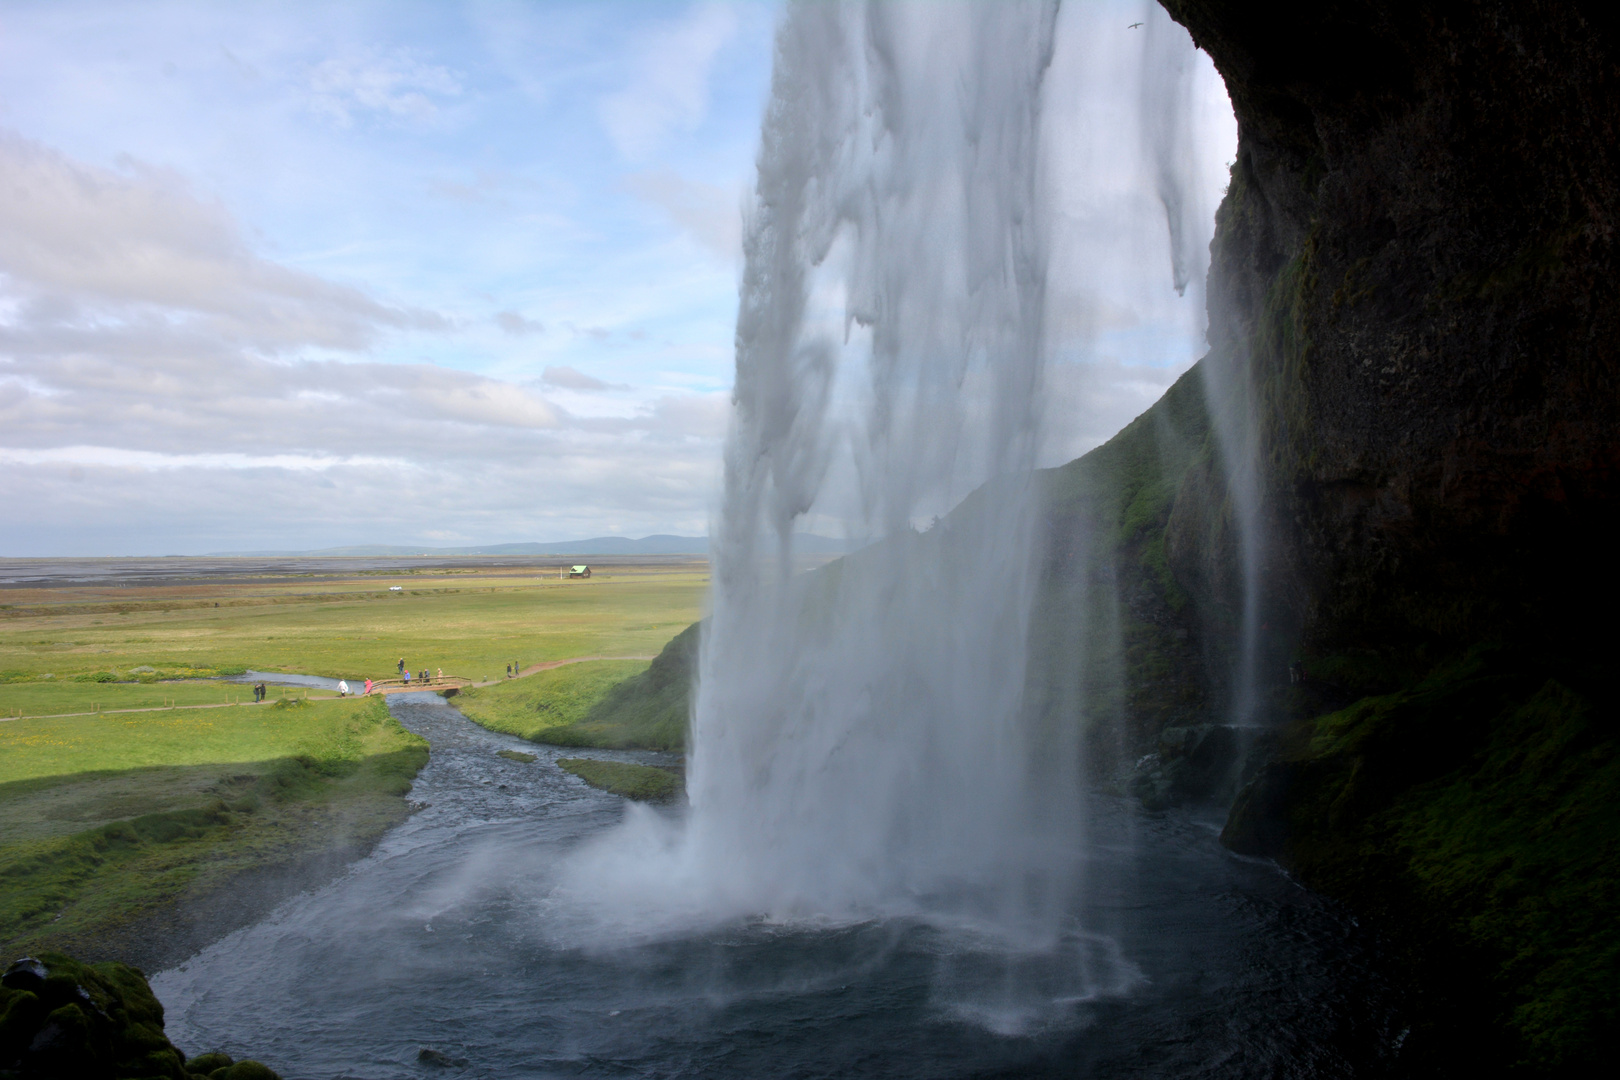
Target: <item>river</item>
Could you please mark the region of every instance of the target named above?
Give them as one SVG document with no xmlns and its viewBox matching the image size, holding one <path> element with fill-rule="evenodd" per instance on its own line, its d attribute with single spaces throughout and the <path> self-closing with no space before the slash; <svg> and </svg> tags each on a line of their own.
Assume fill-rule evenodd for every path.
<svg viewBox="0 0 1620 1080">
<path fill-rule="evenodd" d="M 1342 910 L 1296 886 L 1270 864 L 1237 858 L 1217 845 L 1217 821 L 1186 812 L 1149 816 L 1117 800 L 1094 797 L 1086 894 L 1071 942 L 1055 956 L 1009 956 L 940 928 L 901 919 L 837 926 L 743 922 L 677 936 L 606 939 L 554 904 L 549 887 L 562 856 L 620 821 L 627 804 L 560 771 L 553 761 L 568 754 L 483 730 L 430 694 L 409 694 L 388 702 L 401 723 L 429 739 L 433 751 L 410 796 L 424 806 L 348 872 L 153 978 L 174 1042 L 192 1053 L 214 1049 L 264 1060 L 290 1080 L 307 1078 L 492 1077 L 1333 1077 L 1381 1074 L 1403 1030 L 1395 996 L 1380 976 L 1376 945 Z M 1049 1007 L 1033 1022 L 1008 1023 L 1023 998 L 1047 993 Z M 1076 967 L 1086 969 L 1087 994 L 1065 993 Z M 501 748 L 538 753 L 534 764 L 502 759 Z M 649 760 L 656 756 L 589 751 L 596 756 Z"/>
</svg>

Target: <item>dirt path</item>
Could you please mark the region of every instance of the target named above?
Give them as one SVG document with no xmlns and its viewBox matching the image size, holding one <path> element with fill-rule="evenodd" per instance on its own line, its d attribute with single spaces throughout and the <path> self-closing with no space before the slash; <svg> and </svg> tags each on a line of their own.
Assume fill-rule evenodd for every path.
<svg viewBox="0 0 1620 1080">
<path fill-rule="evenodd" d="M 275 704 L 272 700 L 257 702 L 231 702 L 208 704 L 163 706 L 98 710 L 59 714 L 28 714 L 21 716 L 8 716 L 0 717 L 0 722 L 22 719 L 47 719 L 165 711 L 185 709 L 210 709 L 263 706 Z"/>
<path fill-rule="evenodd" d="M 568 664 L 584 664 L 589 661 L 650 661 L 657 657 L 645 656 L 576 656 L 566 661 L 545 661 L 541 664 L 532 664 L 519 672 L 506 678 L 492 678 L 487 682 L 473 683 L 473 687 L 496 687 L 515 678 L 527 678 L 540 672 L 548 672 L 554 667 L 563 667 Z"/>
</svg>

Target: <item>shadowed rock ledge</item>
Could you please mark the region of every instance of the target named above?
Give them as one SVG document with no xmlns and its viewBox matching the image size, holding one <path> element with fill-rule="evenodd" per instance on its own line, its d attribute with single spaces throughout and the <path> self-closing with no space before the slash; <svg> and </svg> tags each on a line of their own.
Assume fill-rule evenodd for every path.
<svg viewBox="0 0 1620 1080">
<path fill-rule="evenodd" d="M 1274 631 L 1262 677 L 1279 708 L 1275 758 L 1237 799 L 1225 836 L 1234 849 L 1276 857 L 1310 884 L 1351 901 L 1409 949 L 1419 1021 L 1404 1052 L 1414 1073 L 1569 1075 L 1613 1057 L 1620 1025 L 1620 761 L 1613 680 L 1616 494 L 1620 462 L 1620 309 L 1615 249 L 1620 88 L 1613 9 L 1594 3 L 1237 3 L 1230 0 L 1163 0 L 1225 77 L 1239 122 L 1240 146 L 1212 248 L 1210 364 L 1243 393 L 1259 452 L 1266 622 Z M 1302 664 L 1306 689 L 1286 685 L 1287 664 Z"/>
</svg>

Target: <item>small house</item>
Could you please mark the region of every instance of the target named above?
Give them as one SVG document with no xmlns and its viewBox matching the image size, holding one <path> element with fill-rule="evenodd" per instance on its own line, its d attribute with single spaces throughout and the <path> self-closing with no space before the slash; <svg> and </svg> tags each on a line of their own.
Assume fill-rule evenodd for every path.
<svg viewBox="0 0 1620 1080">
<path fill-rule="evenodd" d="M 572 566 L 569 573 L 569 578 L 587 578 L 591 577 L 591 568 L 587 565 L 581 564 Z"/>
</svg>

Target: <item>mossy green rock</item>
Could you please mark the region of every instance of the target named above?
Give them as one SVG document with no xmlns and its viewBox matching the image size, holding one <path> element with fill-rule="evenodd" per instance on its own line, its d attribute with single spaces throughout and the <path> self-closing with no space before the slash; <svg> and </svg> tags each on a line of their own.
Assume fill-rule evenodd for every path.
<svg viewBox="0 0 1620 1080">
<path fill-rule="evenodd" d="M 210 1074 L 210 1080 L 280 1080 L 279 1075 L 257 1061 L 244 1060 Z"/>
<path fill-rule="evenodd" d="M 1406 949 L 1428 1001 L 1409 1041 L 1418 1059 L 1445 1058 L 1478 1075 L 1508 1063 L 1528 1075 L 1585 1075 L 1609 1057 L 1620 1031 L 1620 921 L 1620 729 L 1606 665 L 1567 657 L 1536 657 L 1523 647 L 1481 647 L 1406 689 L 1362 699 L 1342 710 L 1292 725 L 1283 752 L 1239 795 L 1221 839 L 1240 853 L 1274 856 L 1303 879 L 1376 916 L 1397 947 Z M 1457 1032 L 1469 1033 L 1466 1049 L 1457 1045 Z"/>
<path fill-rule="evenodd" d="M 188 1072 L 198 1075 L 210 1076 L 216 1071 L 227 1068 L 234 1064 L 234 1060 L 230 1055 L 220 1052 L 210 1052 L 188 1059 L 185 1064 Z"/>
<path fill-rule="evenodd" d="M 0 1077 L 12 1080 L 191 1080 L 197 1073 L 163 1033 L 163 1009 L 140 971 L 120 963 L 83 964 L 61 954 L 46 952 L 14 962 L 0 981 Z M 192 1061 L 208 1065 L 225 1062 L 229 1080 L 277 1080 L 276 1074 L 255 1062 L 234 1063 L 223 1055 L 209 1055 Z"/>
<path fill-rule="evenodd" d="M 0 1074 L 24 1078 L 64 1077 L 103 1078 L 169 1078 L 186 1080 L 182 1056 L 163 1035 L 163 1010 L 140 972 L 120 963 L 82 964 L 60 954 L 42 953 L 39 957 L 22 959 L 11 965 L 0 984 Z"/>
</svg>

